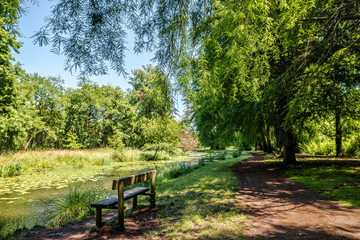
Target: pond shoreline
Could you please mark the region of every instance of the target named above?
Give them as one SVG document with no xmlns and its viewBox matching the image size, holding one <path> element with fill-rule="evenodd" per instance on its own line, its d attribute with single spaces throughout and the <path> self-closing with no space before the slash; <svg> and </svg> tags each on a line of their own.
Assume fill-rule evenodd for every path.
<svg viewBox="0 0 360 240">
<path fill-rule="evenodd" d="M 0 236 L 5 236 L 19 228 L 31 228 L 36 225 L 44 225 L 49 217 L 46 213 L 54 211 L 51 208 L 54 200 L 62 197 L 70 186 L 86 186 L 90 185 L 99 189 L 111 189 L 111 179 L 133 174 L 151 169 L 164 167 L 168 165 L 186 162 L 196 161 L 197 157 L 181 156 L 173 159 L 156 161 L 115 162 L 105 165 L 97 165 L 85 166 L 81 168 L 58 168 L 47 171 L 39 171 L 35 172 L 31 171 L 25 172 L 21 175 L 7 178 L 0 178 L 0 181 L 3 187 L 0 196 L 0 205 L 6 208 L 1 210 L 0 223 Z M 26 215 L 28 212 L 30 216 Z"/>
</svg>

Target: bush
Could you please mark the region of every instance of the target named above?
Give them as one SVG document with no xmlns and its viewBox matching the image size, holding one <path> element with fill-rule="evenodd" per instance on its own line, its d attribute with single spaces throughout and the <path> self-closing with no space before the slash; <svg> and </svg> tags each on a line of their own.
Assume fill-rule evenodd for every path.
<svg viewBox="0 0 360 240">
<path fill-rule="evenodd" d="M 66 134 L 66 138 L 65 140 L 66 144 L 64 144 L 64 147 L 72 150 L 76 150 L 82 148 L 83 146 L 82 144 L 78 142 L 78 137 L 75 132 L 74 134 L 72 131 L 70 131 Z"/>
<path fill-rule="evenodd" d="M 114 162 L 124 162 L 126 161 L 126 157 L 124 153 L 121 151 L 114 151 L 112 154 L 112 158 Z"/>
<path fill-rule="evenodd" d="M 199 143 L 198 138 L 195 133 L 190 132 L 185 130 L 185 131 L 182 132 L 179 137 L 181 142 L 181 149 L 186 152 L 187 151 L 195 151 Z"/>
<path fill-rule="evenodd" d="M 118 150 L 123 150 L 125 147 L 125 145 L 123 141 L 124 133 L 116 129 L 115 134 L 113 134 L 110 138 L 109 136 L 108 141 L 111 147 Z"/>
<path fill-rule="evenodd" d="M 225 160 L 227 155 L 227 153 L 228 152 L 224 151 L 218 155 L 220 161 L 221 160 Z"/>
<path fill-rule="evenodd" d="M 233 158 L 236 158 L 241 156 L 242 152 L 239 148 L 238 150 L 236 150 L 231 153 Z"/>
<path fill-rule="evenodd" d="M 345 152 L 345 155 L 349 157 L 358 156 L 360 156 L 360 135 L 353 137 L 348 141 L 350 142 L 344 143 Z"/>
<path fill-rule="evenodd" d="M 17 176 L 21 174 L 22 168 L 22 164 L 20 162 L 16 162 L 11 164 L 3 166 L 0 170 L 0 176 L 5 177 Z"/>
<path fill-rule="evenodd" d="M 333 139 L 323 136 L 308 143 L 303 144 L 300 146 L 303 152 L 313 155 L 335 155 L 335 142 Z"/>
</svg>

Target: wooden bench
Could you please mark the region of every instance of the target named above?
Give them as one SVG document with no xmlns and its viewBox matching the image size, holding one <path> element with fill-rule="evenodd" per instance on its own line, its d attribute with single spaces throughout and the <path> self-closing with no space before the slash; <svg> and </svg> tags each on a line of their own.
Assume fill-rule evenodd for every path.
<svg viewBox="0 0 360 240">
<path fill-rule="evenodd" d="M 118 209 L 118 221 L 120 229 L 124 229 L 124 209 L 125 211 L 124 201 L 133 198 L 133 208 L 137 208 L 137 195 L 146 195 L 150 196 L 150 206 L 155 208 L 155 181 L 156 171 L 155 170 L 143 173 L 142 173 L 113 180 L 112 189 L 117 190 L 118 194 L 91 204 L 91 208 L 92 207 L 96 208 L 96 227 L 103 227 L 102 216 L 102 209 Z M 150 187 L 137 187 L 124 191 L 125 187 L 138 183 L 142 182 L 150 180 Z M 147 192 L 150 190 L 150 193 Z"/>
</svg>

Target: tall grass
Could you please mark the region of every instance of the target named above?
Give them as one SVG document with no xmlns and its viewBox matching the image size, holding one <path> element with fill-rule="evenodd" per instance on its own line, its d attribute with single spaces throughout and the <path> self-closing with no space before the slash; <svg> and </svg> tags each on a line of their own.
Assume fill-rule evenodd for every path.
<svg viewBox="0 0 360 240">
<path fill-rule="evenodd" d="M 15 162 L 2 166 L 0 166 L 0 177 L 10 177 L 20 175 L 22 170 L 22 164 L 19 162 Z"/>
<path fill-rule="evenodd" d="M 55 201 L 54 204 L 54 214 L 53 218 L 49 222 L 49 226 L 54 227 L 67 224 L 73 221 L 82 219 L 95 213 L 95 209 L 90 207 L 91 203 L 95 202 L 107 196 L 107 194 L 97 192 L 92 189 L 86 189 L 78 187 L 74 187 L 68 189 L 64 197 Z"/>
<path fill-rule="evenodd" d="M 19 175 L 24 171 L 32 171 L 49 170 L 57 168 L 65 168 L 69 167 L 78 168 L 82 168 L 89 165 L 96 165 L 98 166 L 111 164 L 115 162 L 130 162 L 142 160 L 142 152 L 139 150 L 126 150 L 120 151 L 106 148 L 104 149 L 80 150 L 56 150 L 36 151 L 20 152 L 10 155 L 0 155 L 0 177 L 6 177 Z"/>
</svg>

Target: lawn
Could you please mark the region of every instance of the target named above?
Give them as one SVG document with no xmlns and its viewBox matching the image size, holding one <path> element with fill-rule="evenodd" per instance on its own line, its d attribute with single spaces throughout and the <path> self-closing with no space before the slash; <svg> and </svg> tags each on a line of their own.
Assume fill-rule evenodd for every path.
<svg viewBox="0 0 360 240">
<path fill-rule="evenodd" d="M 246 217 L 240 212 L 241 202 L 237 199 L 239 187 L 237 178 L 232 172 L 230 167 L 234 164 L 251 156 L 249 155 L 243 155 L 238 158 L 230 158 L 209 163 L 187 174 L 174 179 L 164 179 L 157 185 L 158 203 L 163 207 L 158 217 L 162 227 L 160 231 L 149 232 L 150 238 L 158 238 L 160 235 L 170 239 L 242 239 L 244 226 L 246 225 Z"/>
</svg>

